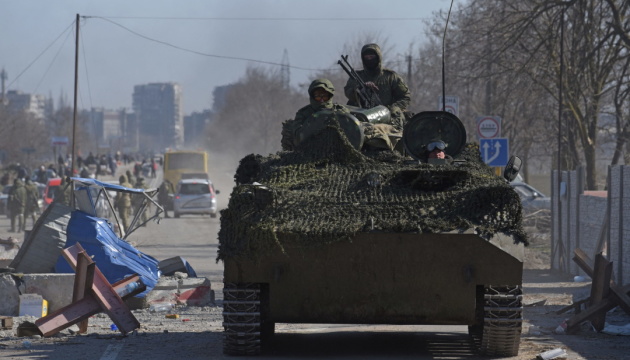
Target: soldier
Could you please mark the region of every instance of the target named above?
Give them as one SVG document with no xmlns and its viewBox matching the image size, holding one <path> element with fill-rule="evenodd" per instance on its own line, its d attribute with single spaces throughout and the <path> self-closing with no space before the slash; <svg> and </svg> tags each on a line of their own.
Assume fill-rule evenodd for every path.
<svg viewBox="0 0 630 360">
<path fill-rule="evenodd" d="M 310 100 L 310 104 L 305 106 L 298 110 L 293 120 L 288 120 L 283 124 L 281 145 L 284 150 L 294 150 L 296 144 L 295 133 L 303 124 L 305 120 L 315 113 L 321 110 L 327 109 L 347 112 L 347 109 L 341 105 L 332 102 L 335 90 L 333 84 L 327 79 L 315 79 L 310 85 L 308 91 Z"/>
<path fill-rule="evenodd" d="M 158 192 L 158 200 L 159 204 L 163 207 L 164 211 L 165 218 L 169 218 L 168 212 L 169 202 L 169 194 L 170 194 L 174 193 L 173 186 L 171 182 L 165 179 L 161 185 Z"/>
<path fill-rule="evenodd" d="M 144 200 L 144 196 L 135 195 L 133 196 L 132 205 L 135 213 L 137 213 L 140 209 Z M 134 184 L 134 188 L 139 189 L 149 189 L 143 177 L 138 177 L 136 183 Z M 148 206 L 142 211 L 141 219 L 144 224 L 148 219 L 147 211 Z M 146 224 L 142 225 L 146 227 Z"/>
<path fill-rule="evenodd" d="M 32 182 L 30 178 L 26 178 L 25 182 L 25 186 L 27 197 L 24 214 L 24 228 L 26 225 L 26 223 L 29 217 L 32 217 L 33 227 L 36 221 L 36 216 L 39 211 L 39 202 L 38 204 L 39 196 L 39 192 L 36 184 Z"/>
<path fill-rule="evenodd" d="M 10 232 L 16 232 L 15 224 L 17 218 L 18 226 L 17 232 L 21 232 L 24 231 L 24 214 L 27 198 L 27 193 L 25 188 L 21 179 L 17 178 L 14 180 L 14 184 L 9 194 L 9 209 L 11 213 L 11 225 Z"/>
<path fill-rule="evenodd" d="M 136 179 L 130 170 L 127 170 L 126 173 L 126 178 L 128 183 L 131 184 L 135 184 L 136 180 Z M 131 185 L 128 187 L 132 187 Z"/>
<path fill-rule="evenodd" d="M 432 139 L 426 146 L 424 152 L 421 159 L 425 162 L 431 162 L 430 159 L 445 159 L 445 163 L 451 163 L 453 160 L 453 158 L 445 153 L 445 150 L 448 145 L 443 141 L 439 139 Z"/>
<path fill-rule="evenodd" d="M 57 202 L 61 203 L 65 205 L 70 205 L 71 198 L 72 184 L 68 185 L 67 177 L 63 176 L 62 175 L 62 180 L 59 186 L 56 190 L 54 196 L 54 201 Z"/>
<path fill-rule="evenodd" d="M 402 130 L 405 122 L 405 112 L 410 102 L 410 92 L 408 87 L 400 76 L 396 72 L 382 67 L 382 56 L 380 48 L 377 44 L 365 44 L 361 51 L 361 57 L 364 69 L 356 72 L 360 78 L 365 82 L 367 86 L 377 91 L 382 104 L 388 108 L 391 113 L 392 125 L 398 130 Z M 345 95 L 349 100 L 347 104 L 354 106 L 360 106 L 356 94 L 358 83 L 350 77 L 344 88 Z"/>
<path fill-rule="evenodd" d="M 123 192 L 118 192 L 115 204 L 118 210 L 121 220 L 122 225 L 125 233 L 127 231 L 130 224 L 131 206 L 131 194 Z M 129 188 L 133 187 L 128 182 L 127 177 L 124 175 L 119 176 L 119 184 L 124 187 Z"/>
</svg>

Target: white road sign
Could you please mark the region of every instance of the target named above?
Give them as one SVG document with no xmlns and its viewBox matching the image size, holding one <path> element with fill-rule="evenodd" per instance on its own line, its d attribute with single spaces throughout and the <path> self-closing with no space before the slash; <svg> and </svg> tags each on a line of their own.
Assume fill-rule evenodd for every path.
<svg viewBox="0 0 630 360">
<path fill-rule="evenodd" d="M 481 116 L 477 118 L 477 134 L 480 139 L 488 139 L 500 137 L 501 133 L 501 118 L 496 116 Z"/>
<path fill-rule="evenodd" d="M 442 96 L 439 97 L 439 101 L 438 108 L 441 111 L 446 111 L 451 113 L 457 116 L 459 116 L 459 97 L 457 96 L 447 95 L 445 99 L 445 103 L 443 104 Z M 445 108 L 442 108 L 444 104 Z"/>
</svg>

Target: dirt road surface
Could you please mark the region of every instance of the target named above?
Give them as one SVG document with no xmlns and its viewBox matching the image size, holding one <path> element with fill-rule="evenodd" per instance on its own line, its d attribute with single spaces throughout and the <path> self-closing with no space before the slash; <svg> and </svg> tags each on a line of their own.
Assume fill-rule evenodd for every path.
<svg viewBox="0 0 630 360">
<path fill-rule="evenodd" d="M 182 256 L 190 262 L 200 276 L 208 277 L 217 296 L 216 306 L 200 307 L 177 307 L 170 313 L 179 314 L 179 319 L 165 318 L 166 313 L 153 313 L 146 310 L 133 310 L 142 327 L 126 337 L 111 329 L 112 321 L 105 315 L 99 314 L 89 319 L 89 326 L 87 335 L 78 335 L 70 328 L 51 338 L 15 337 L 15 329 L 20 322 L 37 320 L 31 317 L 16 317 L 14 330 L 0 330 L 0 358 L 20 360 L 42 359 L 57 360 L 76 359 L 129 360 L 213 359 L 236 358 L 222 355 L 222 264 L 215 261 L 219 220 L 200 216 L 184 216 L 179 219 L 163 219 L 159 225 L 153 224 L 139 230 L 130 239 L 141 250 L 161 260 L 173 256 Z M 264 354 L 258 359 L 296 359 L 301 358 L 356 359 L 477 359 L 465 326 L 393 326 L 305 324 L 277 324 L 276 332 Z M 534 304 L 544 300 L 545 304 L 525 307 L 523 331 L 519 355 L 508 359 L 535 359 L 539 353 L 556 348 L 566 349 L 568 359 L 626 359 L 630 357 L 630 336 L 616 336 L 593 332 L 587 323 L 576 335 L 560 335 L 553 332 L 572 313 L 556 314 L 558 310 L 588 296 L 591 282 L 574 282 L 572 275 L 560 274 L 548 270 L 549 239 L 544 233 L 533 237 L 532 246 L 526 249 L 524 283 L 525 305 Z M 616 309 L 607 314 L 607 322 L 621 326 L 630 322 L 630 317 L 620 310 Z M 9 222 L 3 217 L 0 221 L 0 234 L 6 234 Z M 219 185 L 225 200 L 231 190 L 227 187 Z"/>
</svg>

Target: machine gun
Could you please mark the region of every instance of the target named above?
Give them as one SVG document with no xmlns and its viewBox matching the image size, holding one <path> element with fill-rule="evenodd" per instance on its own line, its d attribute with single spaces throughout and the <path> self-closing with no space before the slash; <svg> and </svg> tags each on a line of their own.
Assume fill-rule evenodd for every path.
<svg viewBox="0 0 630 360">
<path fill-rule="evenodd" d="M 359 106 L 366 109 L 369 109 L 382 104 L 377 92 L 372 88 L 368 87 L 364 81 L 360 77 L 353 68 L 348 61 L 348 55 L 341 55 L 341 60 L 338 61 L 338 63 L 343 69 L 351 78 L 357 82 L 358 86 L 357 91 Z"/>
</svg>

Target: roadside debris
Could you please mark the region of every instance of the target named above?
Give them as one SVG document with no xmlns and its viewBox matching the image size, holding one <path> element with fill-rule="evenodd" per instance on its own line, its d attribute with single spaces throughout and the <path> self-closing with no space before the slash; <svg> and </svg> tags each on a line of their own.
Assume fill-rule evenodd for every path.
<svg viewBox="0 0 630 360">
<path fill-rule="evenodd" d="M 630 335 L 630 323 L 623 325 L 624 326 L 613 325 L 606 323 L 603 330 L 600 332 L 605 333 L 611 335 L 623 335 L 627 336 Z"/>
<path fill-rule="evenodd" d="M 523 306 L 526 307 L 544 306 L 546 304 L 547 300 L 548 299 L 545 299 L 531 303 L 524 303 Z"/>
<path fill-rule="evenodd" d="M 136 287 L 134 291 L 128 292 L 126 288 L 130 283 L 141 281 L 136 274 L 111 285 L 99 269 L 78 243 L 62 251 L 66 259 L 76 271 L 73 303 L 37 320 L 35 324 L 43 336 L 51 336 L 74 324 L 83 323 L 78 327 L 87 329 L 87 318 L 103 310 L 114 322 L 120 331 L 124 335 L 140 327 L 140 324 L 124 302 L 123 298 L 137 294 L 145 290 L 145 285 Z M 122 299 L 118 292 L 126 292 Z"/>
<path fill-rule="evenodd" d="M 566 321 L 566 327 L 564 330 L 568 333 L 574 333 L 582 323 L 588 320 L 596 331 L 600 332 L 605 328 L 606 313 L 615 307 L 620 306 L 626 313 L 630 314 L 630 285 L 621 286 L 612 281 L 612 267 L 613 263 L 604 257 L 601 252 L 596 255 L 594 261 L 582 250 L 578 248 L 574 250 L 574 255 L 573 259 L 582 270 L 592 279 L 591 292 L 588 303 L 589 307 L 585 310 L 573 316 Z M 560 326 L 555 330 L 558 333 Z"/>
<path fill-rule="evenodd" d="M 546 351 L 537 355 L 537 359 L 544 360 L 548 360 L 562 358 L 567 356 L 567 354 L 565 350 L 561 348 L 557 348 L 552 350 Z"/>
</svg>

